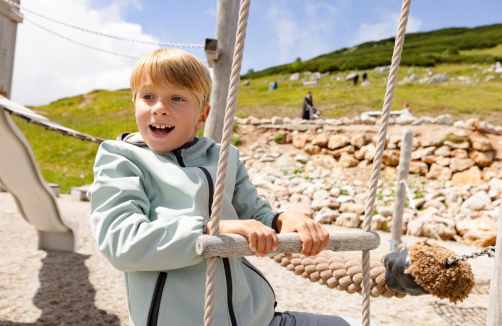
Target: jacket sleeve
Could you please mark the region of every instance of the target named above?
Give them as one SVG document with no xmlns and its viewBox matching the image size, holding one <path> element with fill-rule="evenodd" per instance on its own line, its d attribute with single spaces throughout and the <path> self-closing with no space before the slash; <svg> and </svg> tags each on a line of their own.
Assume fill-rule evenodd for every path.
<svg viewBox="0 0 502 326">
<path fill-rule="evenodd" d="M 232 203 L 238 215 L 238 219 L 248 219 L 252 218 L 261 222 L 265 225 L 274 229 L 278 232 L 276 224 L 280 212 L 274 212 L 271 207 L 270 203 L 264 197 L 258 197 L 256 187 L 249 179 L 248 173 L 243 163 L 238 159 L 238 163 L 235 187 L 233 196 Z"/>
<path fill-rule="evenodd" d="M 154 271 L 174 269 L 196 264 L 204 260 L 196 254 L 195 245 L 197 238 L 203 234 L 204 220 L 203 216 L 188 216 L 166 217 L 151 221 L 149 217 L 150 203 L 144 188 L 147 183 L 147 176 L 132 162 L 125 155 L 125 150 L 119 148 L 111 142 L 104 142 L 100 147 L 97 154 L 94 170 L 95 180 L 87 194 L 91 204 L 91 215 L 90 222 L 93 235 L 100 250 L 115 268 L 125 272 L 132 271 Z"/>
</svg>

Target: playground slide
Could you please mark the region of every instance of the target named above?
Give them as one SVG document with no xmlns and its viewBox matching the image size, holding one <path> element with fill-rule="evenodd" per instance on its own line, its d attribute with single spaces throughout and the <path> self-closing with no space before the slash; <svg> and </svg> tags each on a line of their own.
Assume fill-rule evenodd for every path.
<svg viewBox="0 0 502 326">
<path fill-rule="evenodd" d="M 23 218 L 37 229 L 39 240 L 39 249 L 54 250 L 75 251 L 77 244 L 77 224 L 63 219 L 60 212 L 54 195 L 39 170 L 28 142 L 22 133 L 11 119 L 7 111 L 1 108 L 0 116 L 0 184 L 12 195 Z M 25 107 L 9 100 L 4 97 L 0 97 L 0 106 L 31 116 L 39 120 L 48 120 Z"/>
</svg>

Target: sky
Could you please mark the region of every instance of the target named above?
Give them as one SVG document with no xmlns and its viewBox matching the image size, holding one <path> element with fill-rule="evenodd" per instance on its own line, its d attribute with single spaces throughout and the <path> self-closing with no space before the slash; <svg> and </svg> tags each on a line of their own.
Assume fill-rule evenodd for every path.
<svg viewBox="0 0 502 326">
<path fill-rule="evenodd" d="M 252 68 L 256 71 L 273 66 L 292 62 L 299 57 L 304 60 L 345 47 L 351 47 L 363 42 L 395 36 L 402 1 L 394 0 L 252 0 L 242 67 L 243 74 Z M 33 106 L 47 104 L 58 99 L 86 93 L 96 89 L 116 90 L 129 87 L 129 76 L 137 60 L 102 52 L 76 44 L 53 34 L 55 33 L 95 48 L 135 57 L 140 57 L 160 47 L 108 38 L 78 30 L 45 19 L 23 10 L 25 21 L 18 25 L 11 99 L 26 106 Z M 21 0 L 21 5 L 27 9 L 50 18 L 91 30 L 132 39 L 193 44 L 204 44 L 205 38 L 216 38 L 216 0 L 43 0 Z M 412 3 L 407 32 L 429 31 L 449 27 L 471 27 L 501 23 L 502 0 L 420 0 Z M 205 59 L 204 49 L 184 49 L 199 58 Z M 51 33 L 36 26 L 32 22 L 52 31 Z"/>
</svg>

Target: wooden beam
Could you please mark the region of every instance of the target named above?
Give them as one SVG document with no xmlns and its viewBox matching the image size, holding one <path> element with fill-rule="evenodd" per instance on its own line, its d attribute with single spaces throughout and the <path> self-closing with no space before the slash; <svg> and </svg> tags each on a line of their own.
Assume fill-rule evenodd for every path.
<svg viewBox="0 0 502 326">
<path fill-rule="evenodd" d="M 403 227 L 402 228 L 403 220 L 403 214 L 406 197 L 406 188 L 404 184 L 399 181 L 403 180 L 407 180 L 409 172 L 410 160 L 411 160 L 412 144 L 413 135 L 412 131 L 408 129 L 404 129 L 400 152 L 400 158 L 396 186 L 395 202 L 391 228 L 392 236 L 390 248 L 391 252 L 397 252 L 399 246 L 402 242 L 401 239 Z"/>
<path fill-rule="evenodd" d="M 18 10 L 14 7 L 9 6 L 6 2 L 2 1 L 0 1 L 0 14 L 12 21 L 16 23 L 22 23 L 24 19 L 15 13 L 13 13 L 11 9 L 14 8 L 13 10 Z"/>
<path fill-rule="evenodd" d="M 502 265 L 502 205 L 501 207 L 501 213 L 499 214 L 498 223 L 497 238 L 495 250 L 495 255 L 493 267 L 492 278 L 490 283 L 489 300 L 487 321 L 486 326 L 502 326 L 502 272 L 500 269 Z"/>
<path fill-rule="evenodd" d="M 208 64 L 209 67 L 214 67 L 214 63 L 218 60 L 219 54 L 218 43 L 216 39 L 206 39 L 205 44 L 205 51 L 206 57 Z"/>
<path fill-rule="evenodd" d="M 249 248 L 249 243 L 245 237 L 237 234 L 221 234 L 217 236 L 202 235 L 197 239 L 196 250 L 197 254 L 204 258 L 215 257 L 236 257 L 251 256 L 255 254 Z M 379 235 L 375 231 L 368 232 L 359 231 L 355 232 L 331 232 L 329 243 L 327 250 L 338 251 L 351 251 L 370 250 L 378 248 L 380 241 Z M 302 247 L 302 243 L 299 237 L 298 233 L 287 233 L 285 234 L 278 234 L 279 244 L 277 251 L 272 254 L 285 253 L 299 253 Z"/>
</svg>

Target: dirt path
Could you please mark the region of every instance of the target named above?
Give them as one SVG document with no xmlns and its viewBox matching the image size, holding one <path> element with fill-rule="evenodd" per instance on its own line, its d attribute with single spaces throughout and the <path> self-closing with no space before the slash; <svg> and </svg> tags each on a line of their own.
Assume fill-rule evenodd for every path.
<svg viewBox="0 0 502 326">
<path fill-rule="evenodd" d="M 80 223 L 80 241 L 77 254 L 52 251 L 48 252 L 37 250 L 37 232 L 21 218 L 11 196 L 6 193 L 0 193 L 0 269 L 0 325 L 128 325 L 127 305 L 122 273 L 114 269 L 98 251 L 91 234 L 89 224 L 90 204 L 86 202 L 74 202 L 66 195 L 57 200 L 61 210 L 66 217 Z M 428 296 L 399 299 L 376 298 L 371 300 L 372 321 L 381 325 L 437 325 L 441 326 L 470 325 L 485 325 L 486 309 L 488 303 L 487 286 L 480 286 L 465 302 L 455 306 Z M 288 271 L 268 258 L 251 258 L 252 262 L 263 271 L 275 289 L 279 310 L 298 310 L 326 314 L 336 314 L 360 319 L 361 296 L 351 295 L 312 283 Z M 483 257 L 473 262 L 473 268 L 477 279 L 490 279 L 493 261 Z M 445 245 L 459 253 L 471 252 L 478 249 L 451 242 Z M 381 233 L 382 243 L 378 251 L 383 252 L 388 248 L 389 233 Z M 330 230 L 337 228 L 329 225 Z"/>
</svg>

